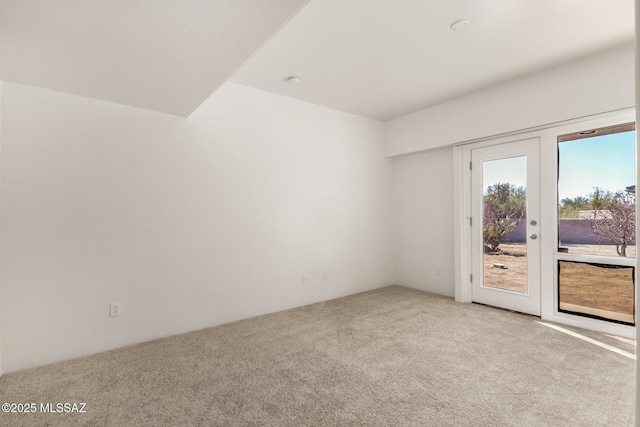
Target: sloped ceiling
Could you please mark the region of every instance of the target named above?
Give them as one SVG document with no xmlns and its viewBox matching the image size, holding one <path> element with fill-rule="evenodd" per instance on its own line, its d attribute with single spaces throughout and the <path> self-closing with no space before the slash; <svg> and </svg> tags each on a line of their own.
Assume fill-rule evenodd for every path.
<svg viewBox="0 0 640 427">
<path fill-rule="evenodd" d="M 226 80 L 367 117 L 386 120 L 632 41 L 634 37 L 634 0 L 229 0 L 1 0 L 0 5 L 0 79 L 91 97 L 186 117 Z M 460 19 L 470 20 L 463 30 L 452 31 L 449 24 Z M 285 78 L 296 74 L 302 80 L 296 85 L 286 84 Z"/>
<path fill-rule="evenodd" d="M 116 102 L 185 117 L 189 115 L 292 15 L 304 4 L 306 0 L 91 0 L 2 0 L 0 4 L 0 79 Z"/>
</svg>

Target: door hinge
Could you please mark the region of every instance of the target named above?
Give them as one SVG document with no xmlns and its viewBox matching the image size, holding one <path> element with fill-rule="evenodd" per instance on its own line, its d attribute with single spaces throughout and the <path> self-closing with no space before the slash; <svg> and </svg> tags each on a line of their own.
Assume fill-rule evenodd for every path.
<svg viewBox="0 0 640 427">
<path fill-rule="evenodd" d="M 472 170 L 472 162 L 469 162 L 469 170 Z"/>
<path fill-rule="evenodd" d="M 469 225 L 472 226 L 472 217 L 469 217 Z"/>
<path fill-rule="evenodd" d="M 472 284 L 473 280 L 473 276 L 474 275 L 470 274 L 470 281 Z"/>
</svg>

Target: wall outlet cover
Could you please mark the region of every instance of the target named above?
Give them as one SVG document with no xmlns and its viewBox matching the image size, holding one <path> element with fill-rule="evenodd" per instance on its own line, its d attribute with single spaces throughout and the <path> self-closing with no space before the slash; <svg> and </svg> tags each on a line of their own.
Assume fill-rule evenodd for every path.
<svg viewBox="0 0 640 427">
<path fill-rule="evenodd" d="M 120 316 L 121 312 L 121 303 L 119 302 L 114 302 L 110 304 L 110 317 L 116 317 Z"/>
</svg>

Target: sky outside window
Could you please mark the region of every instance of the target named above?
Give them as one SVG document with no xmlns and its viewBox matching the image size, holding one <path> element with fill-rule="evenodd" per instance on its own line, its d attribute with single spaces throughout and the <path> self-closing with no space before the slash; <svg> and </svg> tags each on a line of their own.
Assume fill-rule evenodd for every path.
<svg viewBox="0 0 640 427">
<path fill-rule="evenodd" d="M 592 193 L 595 187 L 614 192 L 623 190 L 627 187 L 636 184 L 635 131 L 630 131 L 563 142 L 558 144 L 559 156 L 559 173 L 558 192 L 559 200 L 581 196 L 585 197 Z"/>
<path fill-rule="evenodd" d="M 526 187 L 526 179 L 527 175 L 526 168 L 526 156 L 513 157 L 495 160 L 485 161 L 483 167 L 483 190 L 485 194 L 488 187 L 498 183 L 509 183 L 517 187 Z"/>
<path fill-rule="evenodd" d="M 592 193 L 595 187 L 614 192 L 623 190 L 630 185 L 636 185 L 636 176 L 635 131 L 630 131 L 563 142 L 558 144 L 560 163 L 558 189 L 559 200 L 581 196 L 585 197 Z M 483 189 L 486 193 L 488 186 L 498 183 L 511 183 L 517 187 L 521 186 L 526 187 L 526 160 L 523 156 L 485 162 L 483 173 Z"/>
</svg>

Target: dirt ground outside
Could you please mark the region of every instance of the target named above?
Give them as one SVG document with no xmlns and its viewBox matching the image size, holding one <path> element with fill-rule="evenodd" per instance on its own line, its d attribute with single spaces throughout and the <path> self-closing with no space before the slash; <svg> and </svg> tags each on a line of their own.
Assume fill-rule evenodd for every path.
<svg viewBox="0 0 640 427">
<path fill-rule="evenodd" d="M 499 244 L 499 252 L 494 254 L 488 253 L 484 253 L 484 285 L 498 288 L 524 292 L 527 290 L 527 269 L 526 244 Z"/>
<path fill-rule="evenodd" d="M 560 308 L 575 311 L 623 321 L 633 322 L 634 308 L 633 268 L 604 268 L 582 263 L 560 262 Z M 526 244 L 501 244 L 498 254 L 484 254 L 484 285 L 488 286 L 523 292 L 527 289 L 526 277 L 527 267 Z M 617 256 L 615 246 L 603 245 L 565 245 L 570 253 Z M 635 256 L 635 246 L 627 248 L 627 256 Z"/>
</svg>

